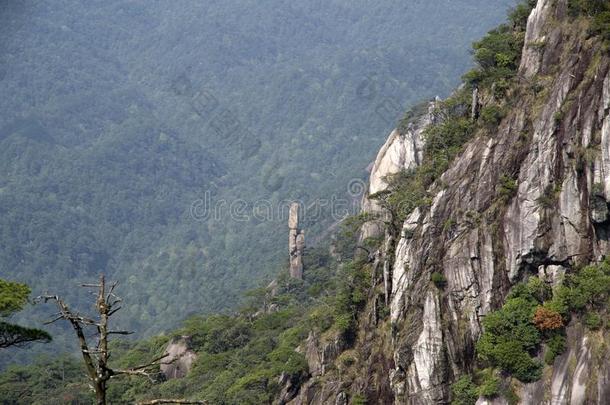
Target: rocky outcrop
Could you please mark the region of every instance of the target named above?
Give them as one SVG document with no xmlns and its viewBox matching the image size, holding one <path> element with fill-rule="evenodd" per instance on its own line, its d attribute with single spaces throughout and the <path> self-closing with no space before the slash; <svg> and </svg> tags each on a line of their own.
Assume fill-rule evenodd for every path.
<svg viewBox="0 0 610 405">
<path fill-rule="evenodd" d="M 180 336 L 182 337 L 173 338 L 168 344 L 164 352 L 167 356 L 164 360 L 159 369 L 166 379 L 173 379 L 185 377 L 191 369 L 193 364 L 197 357 L 197 355 L 191 348 L 191 338 L 188 336 Z"/>
<path fill-rule="evenodd" d="M 525 78 L 531 78 L 537 73 L 540 67 L 542 54 L 541 49 L 547 39 L 545 27 L 550 21 L 552 16 L 556 9 L 556 5 L 553 0 L 545 0 L 543 1 L 538 1 L 535 7 L 530 14 L 528 19 L 525 39 L 520 68 L 520 71 Z"/>
<path fill-rule="evenodd" d="M 383 209 L 371 196 L 387 190 L 389 186 L 388 179 L 391 175 L 407 170 L 411 170 L 419 166 L 423 157 L 423 130 L 434 121 L 434 112 L 435 102 L 429 102 L 427 113 L 410 122 L 405 130 L 401 131 L 397 129 L 393 130 L 389 137 L 378 153 L 371 170 L 368 191 L 363 197 L 362 205 L 362 212 L 370 214 L 373 218 L 362 226 L 362 238 L 384 236 L 384 220 L 387 219 L 387 214 Z"/>
<path fill-rule="evenodd" d="M 305 247 L 305 238 L 304 231 L 299 229 L 299 203 L 292 203 L 290 207 L 288 224 L 289 230 L 289 245 L 290 267 L 289 271 L 292 278 L 299 279 L 303 279 L 303 255 Z"/>
</svg>

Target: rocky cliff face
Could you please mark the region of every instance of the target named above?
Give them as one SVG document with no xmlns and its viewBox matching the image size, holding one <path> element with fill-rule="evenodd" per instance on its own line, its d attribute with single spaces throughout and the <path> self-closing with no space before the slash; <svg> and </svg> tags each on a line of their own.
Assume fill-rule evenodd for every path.
<svg viewBox="0 0 610 405">
<path fill-rule="evenodd" d="M 323 377 L 325 368 L 316 363 L 316 381 L 307 385 L 307 394 L 296 398 L 295 403 L 346 403 L 355 385 L 374 403 L 418 404 L 449 403 L 452 383 L 461 375 L 472 370 L 475 360 L 475 345 L 482 332 L 482 317 L 501 306 L 511 286 L 536 273 L 553 285 L 576 266 L 597 261 L 609 253 L 610 149 L 610 61 L 597 39 L 588 37 L 582 21 L 568 17 L 566 0 L 539 0 L 529 17 L 520 67 L 509 111 L 494 130 L 481 129 L 429 191 L 434 196 L 429 207 L 416 208 L 405 221 L 401 235 L 386 252 L 387 279 L 381 292 L 372 298 L 363 317 L 354 350 L 359 351 L 360 370 L 367 370 L 367 377 L 346 378 L 337 373 Z M 540 381 L 531 384 L 513 383 L 521 404 L 610 404 L 610 355 L 606 347 L 610 339 L 607 333 L 586 331 L 577 318 L 567 327 L 568 349 L 546 368 Z M 387 176 L 417 166 L 422 160 L 423 130 L 435 120 L 431 111 L 413 120 L 407 132 L 394 131 L 378 154 L 371 174 L 369 194 L 375 194 L 388 188 Z M 389 298 L 389 322 L 376 322 L 375 302 L 382 294 Z M 384 235 L 383 221 L 369 221 L 363 228 L 363 237 Z M 514 192 L 503 201 L 498 190 L 507 178 L 514 183 Z M 366 197 L 362 205 L 365 212 L 386 215 L 374 201 Z M 432 273 L 442 273 L 447 284 L 442 289 L 430 282 Z M 313 352 L 326 353 L 326 348 L 309 349 Z M 490 97 L 481 96 L 482 107 Z M 503 397 L 492 402 L 509 403 Z M 478 403 L 492 403 L 481 398 Z"/>
<path fill-rule="evenodd" d="M 367 193 L 363 196 L 362 205 L 362 211 L 371 214 L 372 218 L 362 226 L 362 238 L 376 237 L 384 235 L 384 220 L 387 220 L 387 214 L 383 209 L 371 196 L 387 190 L 389 186 L 387 177 L 403 171 L 415 169 L 423 159 L 423 130 L 434 121 L 434 114 L 435 102 L 430 102 L 426 113 L 409 123 L 403 134 L 397 129 L 393 130 L 387 140 L 378 153 L 372 167 Z"/>
<path fill-rule="evenodd" d="M 191 338 L 188 336 L 180 336 L 182 337 L 172 339 L 167 346 L 164 353 L 167 357 L 160 367 L 160 370 L 166 379 L 173 379 L 185 377 L 191 369 L 193 364 L 197 358 L 197 354 L 191 349 Z"/>
</svg>

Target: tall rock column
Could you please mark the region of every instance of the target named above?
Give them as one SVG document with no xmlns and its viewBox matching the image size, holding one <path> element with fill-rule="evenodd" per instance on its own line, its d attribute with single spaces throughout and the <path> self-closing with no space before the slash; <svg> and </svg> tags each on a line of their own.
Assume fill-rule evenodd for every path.
<svg viewBox="0 0 610 405">
<path fill-rule="evenodd" d="M 290 207 L 288 224 L 289 230 L 289 244 L 290 266 L 290 277 L 301 280 L 303 277 L 303 260 L 302 258 L 305 246 L 305 240 L 304 231 L 299 230 L 299 219 L 298 217 L 299 203 L 292 203 Z"/>
</svg>

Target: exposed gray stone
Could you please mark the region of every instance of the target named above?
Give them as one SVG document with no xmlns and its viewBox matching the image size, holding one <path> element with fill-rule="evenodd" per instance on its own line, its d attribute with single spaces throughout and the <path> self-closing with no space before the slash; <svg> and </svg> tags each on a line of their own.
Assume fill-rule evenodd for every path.
<svg viewBox="0 0 610 405">
<path fill-rule="evenodd" d="M 288 224 L 289 228 L 289 244 L 290 277 L 297 279 L 303 279 L 303 255 L 305 247 L 305 232 L 299 229 L 299 203 L 292 203 L 290 207 Z"/>
<path fill-rule="evenodd" d="M 183 337 L 173 338 L 168 344 L 165 351 L 166 357 L 160 367 L 160 371 L 162 372 L 166 379 L 184 378 L 191 369 L 193 364 L 197 357 L 197 355 L 190 347 L 191 338 L 188 336 L 181 336 Z"/>
</svg>

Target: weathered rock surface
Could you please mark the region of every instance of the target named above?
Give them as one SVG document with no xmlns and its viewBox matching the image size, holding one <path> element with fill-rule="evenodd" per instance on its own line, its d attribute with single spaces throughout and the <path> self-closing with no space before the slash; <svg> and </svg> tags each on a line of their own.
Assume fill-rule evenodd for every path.
<svg viewBox="0 0 610 405">
<path fill-rule="evenodd" d="M 303 278 L 303 255 L 305 247 L 305 238 L 304 231 L 299 229 L 299 203 L 292 203 L 290 207 L 288 224 L 289 230 L 289 253 L 290 267 L 289 271 L 292 278 L 301 279 Z"/>
<path fill-rule="evenodd" d="M 362 203 L 362 211 L 370 214 L 379 219 L 374 219 L 364 224 L 362 230 L 363 239 L 384 235 L 383 220 L 387 215 L 375 200 L 369 198 L 369 196 L 387 190 L 389 185 L 387 181 L 388 176 L 407 170 L 414 169 L 419 166 L 423 157 L 423 131 L 434 119 L 434 110 L 435 102 L 430 102 L 428 109 L 428 113 L 418 118 L 410 124 L 404 134 L 400 133 L 398 129 L 393 130 L 388 139 L 378 153 L 371 170 L 368 192 L 364 195 Z"/>
<path fill-rule="evenodd" d="M 193 364 L 197 357 L 196 353 L 191 349 L 189 336 L 183 336 L 181 337 L 172 339 L 168 344 L 165 351 L 168 356 L 164 360 L 160 367 L 161 373 L 168 379 L 184 378 L 191 369 Z"/>
</svg>

